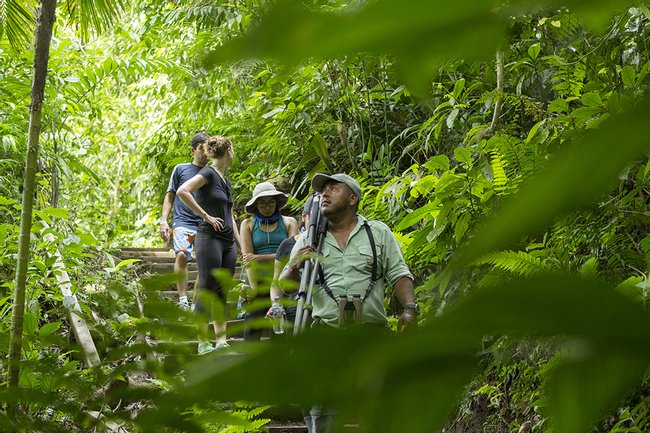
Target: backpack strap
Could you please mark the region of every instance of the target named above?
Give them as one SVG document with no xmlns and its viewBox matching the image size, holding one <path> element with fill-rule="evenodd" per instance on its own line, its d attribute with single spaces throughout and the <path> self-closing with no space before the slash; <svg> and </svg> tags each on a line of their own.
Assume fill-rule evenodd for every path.
<svg viewBox="0 0 650 433">
<path fill-rule="evenodd" d="M 363 303 L 368 297 L 373 290 L 376 284 L 377 280 L 377 256 L 376 247 L 373 235 L 368 223 L 367 220 L 364 220 L 364 227 L 368 236 L 373 256 L 372 265 L 371 275 L 371 279 L 368 287 L 361 302 Z"/>
<path fill-rule="evenodd" d="M 318 267 L 319 279 L 318 283 L 321 288 L 334 302 L 338 304 L 338 301 L 329 287 L 326 282 L 323 271 L 322 263 L 319 263 Z"/>
</svg>

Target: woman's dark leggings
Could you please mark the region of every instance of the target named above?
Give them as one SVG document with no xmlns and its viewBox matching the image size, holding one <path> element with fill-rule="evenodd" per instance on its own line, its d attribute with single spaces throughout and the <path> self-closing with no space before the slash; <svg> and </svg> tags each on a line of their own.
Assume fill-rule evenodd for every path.
<svg viewBox="0 0 650 433">
<path fill-rule="evenodd" d="M 236 265 L 237 253 L 235 242 L 221 239 L 209 234 L 198 230 L 195 242 L 195 248 L 199 277 L 199 281 L 201 286 L 200 290 L 205 290 L 222 301 L 224 306 L 224 315 L 227 320 L 227 309 L 226 294 L 221 284 L 213 274 L 213 270 L 223 268 L 229 272 L 229 279 L 234 273 Z M 201 296 L 198 296 L 195 312 L 204 313 L 206 309 L 205 301 L 202 302 Z"/>
</svg>

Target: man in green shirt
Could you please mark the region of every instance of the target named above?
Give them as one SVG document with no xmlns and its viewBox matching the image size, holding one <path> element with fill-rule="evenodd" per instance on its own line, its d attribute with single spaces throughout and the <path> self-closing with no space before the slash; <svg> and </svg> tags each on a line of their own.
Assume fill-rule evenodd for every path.
<svg viewBox="0 0 650 433">
<path fill-rule="evenodd" d="M 357 213 L 362 194 L 360 185 L 353 177 L 343 173 L 328 175 L 318 173 L 312 180 L 312 188 L 321 194 L 321 212 L 329 220 L 321 255 L 321 275 L 326 283 L 314 288 L 312 304 L 312 318 L 320 323 L 335 327 L 339 326 L 339 303 L 342 295 L 351 303 L 356 296 L 361 303 L 359 323 L 364 324 L 387 324 L 384 302 L 384 288 L 386 283 L 391 284 L 398 300 L 405 309 L 400 318 L 400 327 L 415 326 L 417 319 L 417 307 L 414 300 L 413 278 L 405 263 L 397 241 L 388 226 L 379 221 L 367 220 Z M 290 260 L 280 278 L 298 281 L 305 255 L 315 251 L 308 243 L 307 237 L 304 233 L 298 240 L 292 251 Z M 373 258 L 376 254 L 376 281 L 371 288 Z M 371 240 L 364 224 L 369 226 L 376 250 L 373 256 Z"/>
<path fill-rule="evenodd" d="M 311 181 L 313 190 L 321 193 L 320 209 L 328 222 L 320 259 L 320 282 L 312 291 L 312 317 L 317 323 L 339 328 L 344 321 L 338 316 L 346 314 L 342 306 L 349 302 L 354 306 L 355 324 L 388 326 L 383 301 L 386 283 L 392 285 L 395 295 L 405 310 L 399 318 L 399 328 L 416 326 L 418 310 L 415 301 L 412 276 L 406 264 L 396 239 L 389 228 L 383 222 L 367 220 L 357 213 L 362 193 L 359 183 L 349 175 L 341 173 L 330 175 L 318 173 Z M 297 282 L 306 257 L 316 252 L 307 240 L 307 233 L 303 233 L 292 250 L 290 259 L 280 275 L 280 284 L 288 279 Z M 332 428 L 332 410 L 326 407 L 315 406 L 304 416 L 309 433 L 329 433 Z"/>
</svg>

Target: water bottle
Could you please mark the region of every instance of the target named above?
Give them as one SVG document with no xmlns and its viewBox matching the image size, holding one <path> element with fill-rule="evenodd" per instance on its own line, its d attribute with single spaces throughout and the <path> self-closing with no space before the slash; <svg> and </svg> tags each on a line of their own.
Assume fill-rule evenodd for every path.
<svg viewBox="0 0 650 433">
<path fill-rule="evenodd" d="M 273 301 L 271 309 L 272 321 L 272 329 L 275 334 L 284 334 L 284 310 L 280 302 L 280 297 L 276 296 Z"/>
</svg>

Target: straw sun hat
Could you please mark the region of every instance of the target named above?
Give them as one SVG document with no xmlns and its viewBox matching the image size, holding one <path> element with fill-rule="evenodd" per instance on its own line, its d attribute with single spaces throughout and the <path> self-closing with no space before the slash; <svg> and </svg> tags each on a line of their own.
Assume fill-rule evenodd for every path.
<svg viewBox="0 0 650 433">
<path fill-rule="evenodd" d="M 248 213 L 254 213 L 255 209 L 255 203 L 259 198 L 264 197 L 276 197 L 276 209 L 278 210 L 285 206 L 288 200 L 287 195 L 280 191 L 276 190 L 275 186 L 269 182 L 263 182 L 256 185 L 253 191 L 252 198 L 246 203 L 245 208 Z"/>
</svg>

